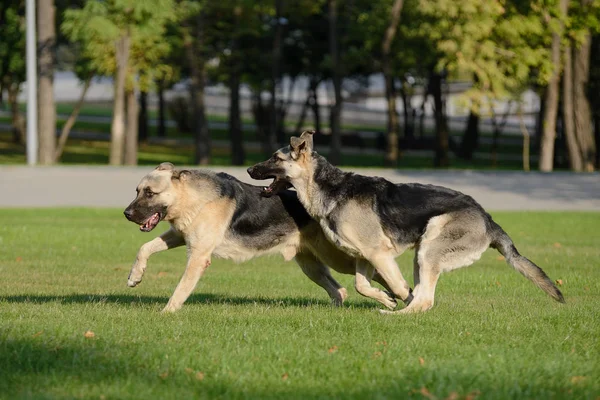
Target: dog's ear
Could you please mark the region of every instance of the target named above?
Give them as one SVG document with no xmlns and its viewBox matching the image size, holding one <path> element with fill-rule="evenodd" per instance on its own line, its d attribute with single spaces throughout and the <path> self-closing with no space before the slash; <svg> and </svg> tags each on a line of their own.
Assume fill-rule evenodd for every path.
<svg viewBox="0 0 600 400">
<path fill-rule="evenodd" d="M 174 170 L 174 166 L 172 163 L 168 162 L 164 162 L 162 163 L 156 167 L 156 170 L 161 171 L 165 171 Z"/>
<path fill-rule="evenodd" d="M 178 170 L 173 170 L 172 179 L 176 179 L 182 181 L 189 179 L 191 172 L 188 170 L 184 170 L 176 171 Z"/>
<path fill-rule="evenodd" d="M 293 155 L 298 156 L 304 152 L 311 152 L 313 149 L 313 137 L 314 131 L 304 131 L 299 138 L 297 137 L 290 137 L 290 147 L 292 151 Z"/>
</svg>

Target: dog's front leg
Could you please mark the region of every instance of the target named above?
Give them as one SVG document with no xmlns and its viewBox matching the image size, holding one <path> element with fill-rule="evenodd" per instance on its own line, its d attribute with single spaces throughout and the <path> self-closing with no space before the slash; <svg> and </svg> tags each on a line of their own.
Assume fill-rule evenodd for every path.
<svg viewBox="0 0 600 400">
<path fill-rule="evenodd" d="M 211 263 L 210 259 L 211 251 L 202 251 L 190 248 L 188 251 L 189 254 L 186 269 L 182 277 L 168 303 L 162 312 L 174 312 L 180 309 L 192 292 L 202 276 Z"/>
<path fill-rule="evenodd" d="M 134 287 L 141 282 L 146 268 L 148 259 L 152 254 L 169 249 L 181 246 L 185 244 L 184 238 L 171 229 L 158 237 L 142 245 L 139 250 L 135 261 L 130 272 L 127 283 L 129 287 Z"/>
</svg>

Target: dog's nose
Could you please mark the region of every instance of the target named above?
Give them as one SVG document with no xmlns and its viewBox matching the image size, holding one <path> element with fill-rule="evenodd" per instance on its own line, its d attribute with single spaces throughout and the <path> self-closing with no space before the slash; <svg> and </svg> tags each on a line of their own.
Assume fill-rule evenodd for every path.
<svg viewBox="0 0 600 400">
<path fill-rule="evenodd" d="M 252 176 L 253 171 L 253 167 L 249 167 L 247 170 L 248 174 Z"/>
<path fill-rule="evenodd" d="M 123 212 L 126 218 L 129 219 L 132 217 L 133 211 L 130 209 L 125 209 L 125 211 Z"/>
</svg>

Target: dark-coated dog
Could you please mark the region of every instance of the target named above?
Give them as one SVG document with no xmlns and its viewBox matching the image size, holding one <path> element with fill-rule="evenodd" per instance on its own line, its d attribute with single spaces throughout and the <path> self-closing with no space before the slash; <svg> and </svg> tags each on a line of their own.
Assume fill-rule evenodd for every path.
<svg viewBox="0 0 600 400">
<path fill-rule="evenodd" d="M 563 295 L 541 268 L 519 253 L 508 235 L 474 199 L 462 193 L 443 187 L 413 183 L 396 185 L 380 177 L 368 177 L 341 171 L 313 150 L 313 131 L 306 131 L 299 137 L 291 137 L 290 146 L 278 150 L 270 159 L 247 169 L 253 179 L 274 179 L 273 183 L 263 191 L 263 195 L 272 196 L 291 185 L 296 189 L 300 201 L 312 217 L 319 222 L 329 240 L 349 255 L 357 258 L 356 290 L 363 295 L 384 298 L 388 294 L 371 286 L 370 281 L 375 271 L 381 275 L 394 295 L 408 303 L 407 307 L 396 312 L 424 312 L 433 306 L 436 284 L 441 273 L 472 264 L 489 247 L 497 249 L 505 258 L 508 263 L 557 301 L 564 302 Z M 410 247 L 415 247 L 414 270 L 415 289 L 412 294 L 395 261 L 396 257 Z"/>
</svg>

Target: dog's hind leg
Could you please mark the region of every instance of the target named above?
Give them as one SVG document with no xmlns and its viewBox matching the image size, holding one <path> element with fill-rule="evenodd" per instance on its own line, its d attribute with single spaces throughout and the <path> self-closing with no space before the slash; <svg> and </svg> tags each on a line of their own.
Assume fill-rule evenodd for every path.
<svg viewBox="0 0 600 400">
<path fill-rule="evenodd" d="M 185 244 L 184 238 L 172 230 L 169 230 L 158 237 L 142 245 L 139 250 L 134 263 L 129 274 L 127 283 L 129 287 L 134 287 L 139 284 L 142 280 L 145 270 L 147 266 L 147 262 L 150 256 L 158 252 L 181 246 Z"/>
<path fill-rule="evenodd" d="M 435 289 L 441 273 L 469 265 L 476 261 L 489 246 L 490 241 L 485 232 L 485 223 L 479 214 L 464 212 L 441 215 L 431 219 L 426 228 L 416 252 L 417 261 L 419 266 L 419 283 L 415 285 L 414 300 L 400 313 L 423 312 L 434 306 Z"/>
<path fill-rule="evenodd" d="M 314 282 L 326 290 L 332 301 L 333 305 L 338 306 L 342 305 L 347 296 L 347 292 L 331 275 L 328 267 L 323 264 L 320 260 L 307 250 L 305 250 L 296 254 L 295 259 L 305 274 Z"/>
<path fill-rule="evenodd" d="M 396 300 L 385 292 L 377 288 L 371 286 L 370 282 L 374 272 L 375 271 L 372 265 L 367 261 L 363 259 L 356 260 L 356 266 L 355 287 L 358 293 L 366 297 L 372 298 L 378 301 L 392 311 L 397 305 Z"/>
</svg>

